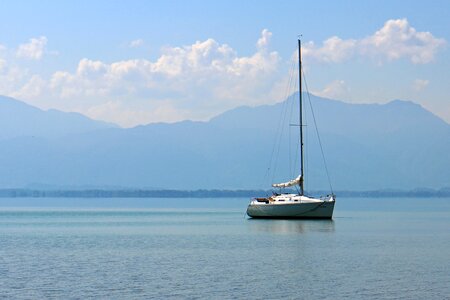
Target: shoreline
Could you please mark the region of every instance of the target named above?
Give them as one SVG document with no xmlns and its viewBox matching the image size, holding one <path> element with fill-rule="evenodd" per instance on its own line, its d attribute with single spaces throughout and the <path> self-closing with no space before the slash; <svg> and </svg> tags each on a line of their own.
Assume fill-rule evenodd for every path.
<svg viewBox="0 0 450 300">
<path fill-rule="evenodd" d="M 37 189 L 0 189 L 0 198 L 225 198 L 242 197 L 251 198 L 260 195 L 271 195 L 273 190 L 220 190 L 216 189 L 206 190 L 201 189 L 195 190 L 171 190 L 161 189 L 157 190 L 141 189 L 60 189 L 43 190 Z M 336 191 L 335 193 L 338 197 L 363 198 L 389 198 L 404 197 L 423 198 L 450 197 L 450 188 L 444 188 L 442 189 L 425 189 L 403 190 L 379 190 L 357 191 Z M 325 195 L 330 192 L 318 191 L 312 191 L 307 195 Z M 289 190 L 285 191 L 289 193 L 296 191 Z"/>
</svg>

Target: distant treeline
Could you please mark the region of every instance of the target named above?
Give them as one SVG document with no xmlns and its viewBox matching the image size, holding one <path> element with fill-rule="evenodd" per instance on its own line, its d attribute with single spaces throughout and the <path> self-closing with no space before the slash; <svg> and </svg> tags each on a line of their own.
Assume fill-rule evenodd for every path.
<svg viewBox="0 0 450 300">
<path fill-rule="evenodd" d="M 273 191 L 263 190 L 219 190 L 215 189 L 211 190 L 156 190 L 134 189 L 120 189 L 116 190 L 100 189 L 72 190 L 45 190 L 23 189 L 0 189 L 0 197 L 41 197 L 84 198 L 210 198 L 227 197 L 232 198 L 245 197 L 267 196 L 272 195 Z M 360 191 L 336 191 L 335 194 L 339 197 L 428 197 L 450 197 L 450 187 L 437 190 L 431 189 L 418 189 L 406 191 L 398 190 L 382 190 Z M 328 194 L 330 192 L 313 191 L 307 194 L 315 196 Z M 287 192 L 296 192 L 294 191 L 284 191 Z"/>
</svg>

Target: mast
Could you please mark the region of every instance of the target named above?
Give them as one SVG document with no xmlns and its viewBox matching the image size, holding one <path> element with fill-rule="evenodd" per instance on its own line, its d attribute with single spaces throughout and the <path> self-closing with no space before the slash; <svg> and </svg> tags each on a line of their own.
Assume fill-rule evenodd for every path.
<svg viewBox="0 0 450 300">
<path fill-rule="evenodd" d="M 300 194 L 304 196 L 304 165 L 303 144 L 303 127 L 302 106 L 302 79 L 301 75 L 302 71 L 301 50 L 301 41 L 302 40 L 298 39 L 298 46 L 299 68 L 299 119 L 300 127 L 299 125 L 300 133 L 300 152 L 301 156 L 300 161 Z"/>
</svg>

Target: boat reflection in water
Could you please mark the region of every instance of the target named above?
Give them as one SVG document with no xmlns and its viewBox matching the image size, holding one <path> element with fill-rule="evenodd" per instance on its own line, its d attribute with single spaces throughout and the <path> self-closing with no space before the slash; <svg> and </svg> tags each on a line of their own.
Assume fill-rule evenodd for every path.
<svg viewBox="0 0 450 300">
<path fill-rule="evenodd" d="M 252 219 L 248 219 L 248 223 L 251 231 L 260 232 L 268 232 L 280 234 L 300 233 L 302 234 L 322 232 L 327 233 L 334 233 L 335 229 L 333 220 L 296 220 L 294 219 L 280 220 Z"/>
</svg>

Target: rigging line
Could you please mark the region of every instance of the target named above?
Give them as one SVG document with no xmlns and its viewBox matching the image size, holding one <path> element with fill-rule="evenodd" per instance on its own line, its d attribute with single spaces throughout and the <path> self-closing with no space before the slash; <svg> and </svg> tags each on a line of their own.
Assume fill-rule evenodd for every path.
<svg viewBox="0 0 450 300">
<path fill-rule="evenodd" d="M 288 158 L 289 174 L 288 172 L 289 176 L 290 177 L 292 173 L 292 163 L 291 165 L 292 157 L 291 140 L 291 134 L 292 129 L 290 125 L 289 127 L 288 138 Z M 289 121 L 291 121 L 291 115 L 289 118 Z M 292 116 L 292 113 L 291 114 Z"/>
<path fill-rule="evenodd" d="M 275 142 L 273 145 L 269 162 L 269 166 L 266 173 L 265 180 L 268 180 L 270 176 L 270 172 L 273 164 L 274 166 L 274 170 L 272 170 L 272 176 L 271 181 L 273 181 L 275 175 L 278 158 L 282 135 L 282 125 L 285 118 L 288 104 L 288 101 L 285 101 L 282 106 L 280 113 L 280 118 L 279 116 L 277 127 L 275 134 Z M 290 69 L 290 73 L 288 83 L 286 87 L 284 100 L 285 99 L 289 100 L 288 93 L 291 87 L 293 78 L 294 61 L 292 59 L 292 64 Z M 274 156 L 277 149 L 276 159 L 274 164 Z M 277 147 L 278 144 L 278 149 Z"/>
<path fill-rule="evenodd" d="M 285 127 L 282 125 L 285 124 L 287 116 L 289 100 L 289 98 L 286 99 L 283 106 L 282 116 L 281 116 L 277 132 L 277 137 L 275 145 L 277 145 L 276 153 L 272 175 L 272 183 L 274 180 L 274 178 L 277 170 L 280 151 Z M 290 80 L 289 84 L 286 91 L 286 96 L 292 84 L 292 80 Z"/>
<path fill-rule="evenodd" d="M 307 92 L 308 99 L 310 106 L 313 119 L 319 144 L 321 150 L 322 158 L 324 163 L 325 169 L 329 184 L 332 195 L 333 193 L 334 195 L 333 190 L 326 161 L 323 149 L 322 144 L 319 133 L 316 120 L 311 101 L 310 96 L 309 90 L 307 84 L 305 76 L 306 75 L 302 72 L 306 90 Z"/>
<path fill-rule="evenodd" d="M 292 128 L 293 127 L 289 126 L 287 137 L 288 137 L 288 164 L 289 170 L 288 175 L 290 178 L 292 171 L 292 167 L 291 163 L 292 159 L 292 151 L 291 146 L 292 142 L 291 140 Z M 291 122 L 291 117 L 292 113 L 291 113 L 289 117 L 289 122 Z M 290 110 L 292 111 L 292 109 Z"/>
<path fill-rule="evenodd" d="M 299 152 L 300 139 L 296 138 L 295 141 L 296 141 L 294 149 L 295 149 L 294 158 L 293 163 L 290 164 L 291 168 L 292 166 L 296 166 L 298 162 Z M 290 174 L 291 178 L 295 178 L 299 175 L 298 170 L 294 170 L 296 169 L 290 171 L 292 172 Z"/>
<path fill-rule="evenodd" d="M 296 141 L 294 158 L 294 162 L 289 165 L 291 169 L 293 167 L 291 166 L 296 166 L 298 162 L 299 155 L 300 149 L 300 143 L 301 143 L 300 139 L 301 138 L 296 135 L 295 141 Z M 294 109 L 295 106 L 300 103 L 296 101 L 298 97 L 295 97 L 295 93 L 294 93 L 292 97 L 291 116 L 290 120 L 294 123 L 299 120 L 298 119 L 294 121 L 293 116 L 292 116 L 294 111 L 299 111 L 299 109 Z M 298 89 L 298 93 L 300 93 L 299 83 L 296 79 L 294 82 L 294 92 Z M 290 178 L 296 178 L 299 174 L 294 170 L 290 170 L 291 175 Z M 299 193 L 300 195 L 300 187 L 299 185 L 295 185 L 295 189 L 298 195 Z M 295 63 L 296 73 L 298 72 L 298 65 L 297 60 Z M 292 134 L 288 137 L 291 139 Z M 300 124 L 297 126 L 301 126 Z"/>
<path fill-rule="evenodd" d="M 289 151 L 289 161 L 288 159 L 289 165 L 289 178 L 295 178 L 299 175 L 295 175 L 295 171 L 292 167 L 296 165 L 297 161 L 297 156 L 298 152 L 296 150 L 295 154 L 294 159 L 295 157 L 295 162 L 296 163 L 292 164 L 292 130 L 292 126 L 289 126 L 289 130 L 288 139 L 289 143 L 288 147 Z M 293 123 L 293 116 L 294 108 L 296 103 L 295 98 L 295 92 L 290 96 L 289 100 L 291 104 L 290 112 L 289 121 Z M 296 80 L 292 82 L 294 82 L 293 88 L 294 92 L 298 87 L 297 81 Z M 298 142 L 297 145 L 295 146 L 298 146 Z"/>
<path fill-rule="evenodd" d="M 276 149 L 278 144 L 278 140 L 280 137 L 281 128 L 283 117 L 287 108 L 286 109 L 287 104 L 285 103 L 284 102 L 281 108 L 280 115 L 279 119 L 278 117 L 278 122 L 277 127 L 275 133 L 275 141 L 276 141 L 273 145 L 270 159 L 268 171 L 271 169 L 275 152 Z M 288 85 L 290 84 L 289 82 Z"/>
<path fill-rule="evenodd" d="M 304 151 L 304 178 L 308 178 L 308 180 L 304 180 L 304 191 L 308 191 L 309 189 L 310 174 L 309 173 L 309 157 L 310 147 L 309 136 L 308 131 L 309 133 L 309 128 L 307 127 L 308 123 L 308 117 L 306 112 L 303 117 L 304 117 L 304 125 L 306 130 L 304 130 Z"/>
<path fill-rule="evenodd" d="M 300 142 L 300 138 L 298 137 L 298 133 L 299 132 L 295 131 L 295 135 L 296 137 L 294 140 L 296 141 L 295 146 L 294 160 L 293 163 L 290 164 L 291 169 L 292 167 L 293 166 L 297 166 L 299 156 Z M 299 175 L 298 173 L 298 169 L 293 169 L 295 170 L 291 170 L 291 178 L 295 178 Z M 292 107 L 291 111 L 294 111 L 294 105 L 292 105 Z M 292 135 L 291 133 L 290 137 L 290 139 Z M 296 83 L 296 87 L 297 89 L 297 85 Z M 294 101 L 293 102 L 294 104 Z M 291 160 L 290 161 L 291 163 Z"/>
<path fill-rule="evenodd" d="M 272 175 L 272 181 L 273 183 L 274 179 L 279 163 L 278 163 L 280 151 L 282 143 L 285 127 L 281 125 L 286 123 L 286 121 L 288 109 L 289 97 L 285 102 L 284 109 L 283 113 L 282 118 L 280 121 L 280 132 L 278 136 L 277 142 L 276 144 L 278 145 L 276 155 L 276 159 L 274 163 L 274 167 Z"/>
</svg>

